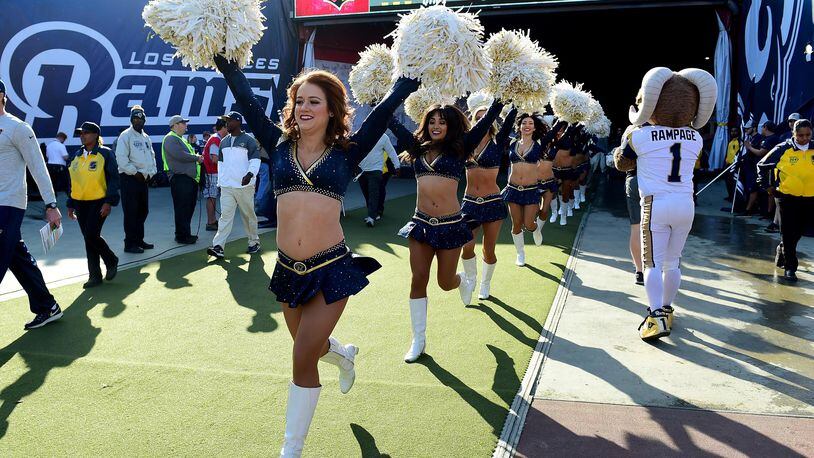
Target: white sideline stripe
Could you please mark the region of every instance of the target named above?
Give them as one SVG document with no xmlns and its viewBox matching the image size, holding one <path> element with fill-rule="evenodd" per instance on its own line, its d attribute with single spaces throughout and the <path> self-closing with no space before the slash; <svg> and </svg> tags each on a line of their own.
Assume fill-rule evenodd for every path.
<svg viewBox="0 0 814 458">
<path fill-rule="evenodd" d="M 589 206 L 586 210 L 579 227 L 565 269 L 552 305 L 518 391 L 510 407 L 502 432 L 492 456 L 496 458 L 508 458 L 516 456 L 516 448 L 519 442 L 528 411 L 530 407 L 537 388 L 539 377 L 546 361 L 561 317 L 569 294 L 569 285 L 574 273 L 574 266 L 577 260 L 577 255 L 582 239 L 582 235 L 593 206 Z"/>
</svg>

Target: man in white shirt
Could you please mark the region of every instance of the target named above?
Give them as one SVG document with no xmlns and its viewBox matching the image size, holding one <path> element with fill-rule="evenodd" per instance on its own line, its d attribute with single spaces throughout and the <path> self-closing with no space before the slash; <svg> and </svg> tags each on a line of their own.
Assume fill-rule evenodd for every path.
<svg viewBox="0 0 814 458">
<path fill-rule="evenodd" d="M 223 117 L 229 134 L 221 140 L 218 157 L 218 183 L 221 190 L 221 215 L 218 221 L 218 228 L 211 247 L 206 250 L 209 255 L 218 258 L 224 258 L 224 245 L 231 231 L 236 210 L 239 210 L 248 239 L 247 253 L 254 254 L 260 252 L 257 218 L 254 208 L 254 199 L 256 178 L 260 165 L 259 145 L 255 139 L 242 131 L 243 118 L 240 113 L 233 111 Z"/>
<path fill-rule="evenodd" d="M 130 253 L 143 253 L 145 249 L 153 249 L 153 245 L 144 241 L 144 227 L 149 211 L 148 180 L 157 173 L 157 168 L 155 155 L 150 137 L 144 130 L 146 122 L 146 116 L 142 106 L 136 105 L 131 110 L 131 127 L 123 131 L 117 139 L 115 152 L 120 178 L 120 185 L 121 201 L 124 219 L 124 251 Z"/>
<path fill-rule="evenodd" d="M 400 163 L 395 150 L 388 136 L 384 133 L 375 146 L 360 163 L 359 166 L 362 172 L 358 177 L 358 181 L 366 202 L 368 214 L 364 221 L 368 227 L 374 227 L 376 220 L 380 219 L 383 207 L 381 196 L 383 189 L 383 171 L 385 167 L 385 158 L 389 158 L 397 170 Z"/>
<path fill-rule="evenodd" d="M 22 238 L 21 227 L 27 205 L 26 168 L 30 172 L 46 205 L 46 218 L 52 229 L 61 225 L 61 215 L 56 203 L 56 199 L 35 134 L 29 125 L 5 111 L 7 101 L 5 85 L 0 79 L 0 165 L 0 247 L 0 283 L 8 270 L 12 272 L 27 294 L 31 311 L 36 317 L 25 325 L 26 330 L 37 328 L 62 317 L 62 311 L 45 284 L 42 274 Z"/>
<path fill-rule="evenodd" d="M 63 132 L 59 132 L 54 140 L 46 146 L 47 167 L 55 192 L 63 191 L 67 191 L 67 165 L 66 161 L 68 157 L 68 152 L 64 144 L 67 139 L 67 135 Z"/>
</svg>

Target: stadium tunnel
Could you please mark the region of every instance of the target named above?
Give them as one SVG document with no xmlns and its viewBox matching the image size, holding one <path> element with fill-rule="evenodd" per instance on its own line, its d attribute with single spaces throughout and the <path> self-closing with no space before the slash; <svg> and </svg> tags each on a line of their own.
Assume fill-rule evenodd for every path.
<svg viewBox="0 0 814 458">
<path fill-rule="evenodd" d="M 480 15 L 487 36 L 502 29 L 529 30 L 532 37 L 559 59 L 558 77 L 573 82 L 581 82 L 600 101 L 616 129 L 628 125 L 627 112 L 634 99 L 644 74 L 652 67 L 663 66 L 678 70 L 689 67 L 702 68 L 712 73 L 718 32 L 716 12 L 726 15 L 738 10 L 732 2 L 706 1 L 679 2 L 667 0 L 655 2 L 621 2 L 617 1 L 573 2 L 537 2 L 534 7 L 506 6 L 493 9 L 484 6 Z M 382 42 L 392 45 L 392 40 L 385 37 L 393 28 L 396 15 L 347 18 L 337 17 L 300 21 L 300 38 L 303 45 L 314 33 L 314 56 L 318 60 L 352 65 L 358 58 L 358 53 L 370 44 Z"/>
</svg>

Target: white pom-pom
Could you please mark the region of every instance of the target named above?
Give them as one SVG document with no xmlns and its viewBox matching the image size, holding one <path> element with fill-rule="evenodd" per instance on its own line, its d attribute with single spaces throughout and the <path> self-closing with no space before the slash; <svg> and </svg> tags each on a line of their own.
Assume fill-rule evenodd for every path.
<svg viewBox="0 0 814 458">
<path fill-rule="evenodd" d="M 349 76 L 349 84 L 353 95 L 357 102 L 362 105 L 376 104 L 387 94 L 392 84 L 393 68 L 393 62 L 390 50 L 387 46 L 380 44 L 375 44 L 368 47 L 359 54 L 360 58 L 358 62 L 351 70 Z"/>
<path fill-rule="evenodd" d="M 563 80 L 552 87 L 550 103 L 555 116 L 564 121 L 570 124 L 585 121 L 593 112 L 591 103 L 592 97 L 589 92 L 582 90 L 582 84 L 573 85 Z"/>
<path fill-rule="evenodd" d="M 496 98 L 507 101 L 511 99 L 521 112 L 541 112 L 550 99 L 550 90 L 556 79 L 555 71 L 557 66 L 556 58 L 544 50 L 524 32 L 502 30 L 490 37 L 485 46 L 487 54 L 492 62 L 492 70 L 487 88 Z"/>
<path fill-rule="evenodd" d="M 261 12 L 261 0 L 230 0 L 227 6 L 220 0 L 152 0 L 143 8 L 142 17 L 146 25 L 153 29 L 163 40 L 173 46 L 176 50 L 175 56 L 180 58 L 183 64 L 194 69 L 201 67 L 216 68 L 213 58 L 217 53 L 243 66 L 249 64 L 252 59 L 251 47 L 262 39 L 265 28 L 263 22 L 265 18 Z"/>
<path fill-rule="evenodd" d="M 404 112 L 416 123 L 419 125 L 424 115 L 432 106 L 437 104 L 444 105 L 453 105 L 454 99 L 450 97 L 442 95 L 440 91 L 436 88 L 422 87 L 406 98 L 404 105 Z"/>
<path fill-rule="evenodd" d="M 611 128 L 611 123 L 609 119 L 603 114 L 595 120 L 585 124 L 585 130 L 590 134 L 594 135 L 599 138 L 604 138 L 609 136 Z"/>
<path fill-rule="evenodd" d="M 405 76 L 421 80 L 423 85 L 436 88 L 444 95 L 457 97 L 480 90 L 486 86 L 490 64 L 482 45 L 484 29 L 475 14 L 454 11 L 442 4 L 426 7 L 422 7 L 402 16 L 395 31 L 388 35 L 394 37 L 393 50 L 396 77 Z"/>
<path fill-rule="evenodd" d="M 487 107 L 491 106 L 494 101 L 494 97 L 484 91 L 478 91 L 469 95 L 467 99 L 467 107 L 470 114 L 474 114 L 475 110 L 482 107 Z"/>
</svg>

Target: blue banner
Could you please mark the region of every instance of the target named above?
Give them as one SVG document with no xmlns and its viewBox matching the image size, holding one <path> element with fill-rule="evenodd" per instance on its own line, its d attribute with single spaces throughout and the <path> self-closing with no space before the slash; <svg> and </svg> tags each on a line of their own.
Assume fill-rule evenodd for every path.
<svg viewBox="0 0 814 458">
<path fill-rule="evenodd" d="M 743 118 L 761 124 L 767 120 L 780 123 L 783 128 L 788 115 L 796 111 L 810 119 L 814 112 L 814 56 L 811 49 L 814 44 L 814 3 L 810 0 L 745 0 L 742 7 L 743 29 L 740 51 L 738 108 Z"/>
<path fill-rule="evenodd" d="M 172 56 L 175 50 L 144 26 L 140 13 L 148 0 L 113 1 L 109 0 L 27 0 L 0 0 L 3 22 L 0 33 L 0 76 L 6 82 L 10 112 L 32 125 L 40 141 L 48 141 L 61 131 L 69 135 L 68 145 L 78 145 L 72 131 L 84 121 L 99 122 L 106 142 L 111 143 L 121 130 L 129 126 L 129 110 L 135 104 L 143 105 L 148 116 L 147 131 L 156 142 L 168 131 L 167 121 L 173 115 L 180 114 L 190 119 L 189 132 L 198 134 L 213 127 L 216 117 L 234 109 L 239 110 L 223 78 L 214 70 L 191 71 Z M 285 101 L 285 91 L 296 69 L 297 40 L 296 29 L 290 19 L 291 2 L 266 2 L 264 9 L 268 31 L 254 49 L 254 61 L 244 72 L 266 108 L 266 113 L 274 119 Z"/>
</svg>

